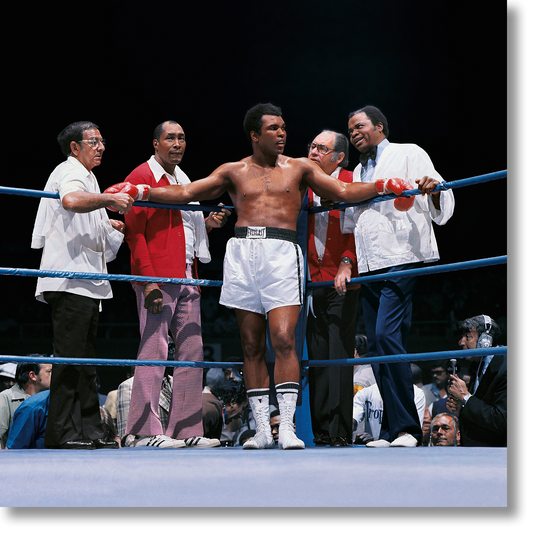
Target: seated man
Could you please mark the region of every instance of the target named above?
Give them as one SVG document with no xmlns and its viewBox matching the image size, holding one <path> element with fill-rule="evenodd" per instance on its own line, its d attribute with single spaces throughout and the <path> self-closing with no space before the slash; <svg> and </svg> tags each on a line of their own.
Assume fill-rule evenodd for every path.
<svg viewBox="0 0 533 533">
<path fill-rule="evenodd" d="M 13 416 L 13 421 L 11 425 L 7 442 L 6 449 L 44 449 L 44 439 L 49 408 L 50 390 L 45 390 L 29 397 L 20 404 Z"/>
<path fill-rule="evenodd" d="M 202 394 L 203 406 L 203 423 L 204 437 L 212 439 L 216 439 L 220 440 L 224 423 L 226 425 L 236 418 L 240 418 L 242 411 L 248 400 L 244 383 L 241 381 L 228 380 L 220 383 L 214 386 L 210 391 L 206 391 Z"/>
</svg>

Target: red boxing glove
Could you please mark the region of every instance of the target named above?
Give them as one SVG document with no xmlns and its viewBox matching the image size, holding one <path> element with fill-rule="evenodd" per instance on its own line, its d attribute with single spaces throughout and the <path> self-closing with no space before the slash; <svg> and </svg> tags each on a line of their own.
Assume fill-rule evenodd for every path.
<svg viewBox="0 0 533 533">
<path fill-rule="evenodd" d="M 150 192 L 150 186 L 143 184 L 136 185 L 126 182 L 121 182 L 110 187 L 105 190 L 104 193 L 115 194 L 120 193 L 124 193 L 129 195 L 136 201 L 145 201 L 149 198 Z M 107 207 L 111 211 L 117 212 L 115 208 Z"/>
<path fill-rule="evenodd" d="M 394 207 L 399 211 L 407 211 L 413 207 L 415 200 L 415 196 L 411 196 L 409 197 L 401 197 L 394 200 Z"/>
<path fill-rule="evenodd" d="M 401 195 L 403 191 L 413 189 L 412 185 L 406 181 L 400 178 L 394 178 L 388 179 L 380 178 L 376 180 L 376 189 L 379 195 L 390 194 Z M 394 207 L 400 211 L 407 211 L 414 205 L 415 199 L 415 196 L 405 197 L 394 199 Z"/>
</svg>

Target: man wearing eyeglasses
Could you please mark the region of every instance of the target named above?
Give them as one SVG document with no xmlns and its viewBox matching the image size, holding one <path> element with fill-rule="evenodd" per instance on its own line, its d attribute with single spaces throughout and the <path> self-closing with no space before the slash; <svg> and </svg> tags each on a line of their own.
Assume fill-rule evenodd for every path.
<svg viewBox="0 0 533 533">
<path fill-rule="evenodd" d="M 311 304 L 308 315 L 306 335 L 309 360 L 349 359 L 354 355 L 357 315 L 357 308 L 360 289 L 359 285 L 346 285 L 347 281 L 358 275 L 354 238 L 353 234 L 342 234 L 340 230 L 340 213 L 337 209 L 308 215 L 308 276 L 312 282 L 334 281 L 334 286 L 319 288 L 310 292 Z M 334 367 L 313 367 L 309 369 L 309 387 L 311 420 L 315 446 L 348 446 L 352 441 L 353 367 Z M 348 183 L 353 183 L 353 172 L 347 171 L 349 142 L 343 134 L 331 131 L 323 131 L 308 146 L 308 158 L 315 163 L 330 177 Z M 321 207 L 321 197 L 308 190 L 309 206 Z"/>
<path fill-rule="evenodd" d="M 45 191 L 59 193 L 59 199 L 41 198 L 32 237 L 32 248 L 43 249 L 40 269 L 98 274 L 107 273 L 106 263 L 114 259 L 124 238 L 124 223 L 117 220 L 110 220 L 104 208 L 110 208 L 121 213 L 128 212 L 134 200 L 126 193 L 112 194 L 101 193 L 93 169 L 101 164 L 105 143 L 97 126 L 90 122 L 77 122 L 66 127 L 58 136 L 60 147 L 67 159 L 52 172 L 45 186 Z M 95 367 L 86 365 L 56 365 L 52 373 L 49 414 L 44 444 L 46 448 L 84 449 L 119 447 L 105 441 L 100 415 Z M 57 278 L 45 277 L 37 280 L 36 299 L 51 305 L 54 337 L 54 357 L 96 357 L 96 337 L 101 300 L 112 298 L 111 284 L 107 280 Z"/>
</svg>

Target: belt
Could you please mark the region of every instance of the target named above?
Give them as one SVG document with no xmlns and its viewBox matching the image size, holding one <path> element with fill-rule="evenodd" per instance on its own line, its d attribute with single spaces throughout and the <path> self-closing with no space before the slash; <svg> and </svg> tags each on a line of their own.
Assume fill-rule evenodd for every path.
<svg viewBox="0 0 533 533">
<path fill-rule="evenodd" d="M 293 230 L 271 227 L 235 227 L 235 238 L 258 239 L 275 239 L 288 241 L 297 244 L 297 232 Z"/>
</svg>

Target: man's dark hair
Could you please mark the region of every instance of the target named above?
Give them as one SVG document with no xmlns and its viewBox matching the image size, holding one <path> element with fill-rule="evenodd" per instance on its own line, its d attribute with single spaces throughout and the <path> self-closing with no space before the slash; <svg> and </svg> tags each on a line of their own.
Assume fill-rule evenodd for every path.
<svg viewBox="0 0 533 533">
<path fill-rule="evenodd" d="M 229 405 L 232 401 L 239 405 L 246 402 L 247 398 L 246 388 L 243 381 L 228 380 L 215 386 L 211 389 L 211 393 L 225 404 Z"/>
<path fill-rule="evenodd" d="M 259 135 L 261 134 L 261 130 L 263 123 L 262 117 L 265 115 L 282 116 L 282 113 L 280 108 L 270 103 L 259 103 L 248 110 L 245 116 L 243 126 L 247 138 L 251 143 L 251 138 L 250 133 L 253 131 Z"/>
<path fill-rule="evenodd" d="M 361 113 L 365 113 L 373 125 L 376 126 L 381 122 L 383 126 L 383 132 L 386 138 L 389 136 L 389 131 L 388 122 L 386 118 L 383 114 L 377 107 L 373 106 L 366 106 L 358 110 L 351 112 L 348 118 L 350 119 L 355 115 Z"/>
<path fill-rule="evenodd" d="M 357 352 L 360 357 L 365 357 L 369 354 L 367 338 L 365 335 L 356 335 L 355 338 L 355 348 Z"/>
<path fill-rule="evenodd" d="M 484 315 L 478 315 L 459 322 L 458 327 L 461 335 L 467 334 L 474 328 L 477 332 L 478 338 L 486 331 Z M 497 339 L 501 336 L 501 332 L 500 328 L 496 322 L 491 318 L 491 328 L 489 334 L 493 340 L 493 344 L 495 347 Z"/>
<path fill-rule="evenodd" d="M 169 124 L 177 124 L 179 123 L 173 120 L 166 120 L 158 125 L 154 130 L 153 137 L 153 139 L 159 141 L 162 134 L 163 134 L 164 130 L 164 125 L 168 123 Z"/>
<path fill-rule="evenodd" d="M 88 121 L 79 121 L 69 125 L 61 131 L 57 138 L 59 144 L 63 154 L 67 157 L 71 154 L 70 142 L 74 141 L 78 143 L 83 139 L 84 131 L 91 129 L 100 129 L 97 125 Z"/>
<path fill-rule="evenodd" d="M 19 362 L 16 369 L 15 376 L 15 380 L 18 385 L 22 387 L 28 382 L 29 378 L 29 373 L 33 371 L 37 375 L 40 371 L 42 366 L 40 363 L 28 362 Z M 48 357 L 47 354 L 29 354 L 28 357 Z M 48 363 L 48 361 L 43 361 L 43 365 Z"/>
</svg>

